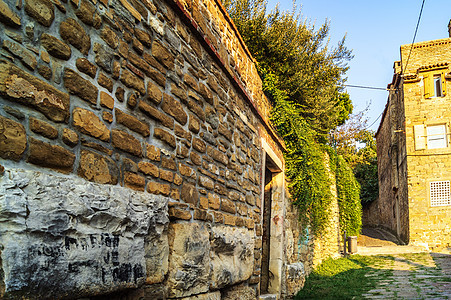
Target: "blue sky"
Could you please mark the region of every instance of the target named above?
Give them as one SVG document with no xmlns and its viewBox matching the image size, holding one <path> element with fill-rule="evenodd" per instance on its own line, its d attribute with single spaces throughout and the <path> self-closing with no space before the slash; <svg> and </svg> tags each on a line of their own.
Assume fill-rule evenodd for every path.
<svg viewBox="0 0 451 300">
<path fill-rule="evenodd" d="M 400 59 L 399 49 L 402 44 L 411 44 L 423 0 L 380 0 L 376 1 L 354 0 L 298 0 L 296 4 L 301 11 L 303 17 L 308 19 L 318 27 L 327 19 L 330 21 L 330 45 L 334 46 L 346 34 L 346 44 L 348 48 L 353 50 L 354 58 L 349 64 L 350 68 L 347 74 L 348 79 L 347 84 L 385 88 L 392 80 L 393 72 L 393 62 Z M 447 25 L 451 17 L 451 0 L 425 0 L 422 16 L 415 42 L 439 39 L 448 37 Z M 389 92 L 383 91 L 352 88 L 348 87 L 347 90 L 351 96 L 354 106 L 354 111 L 361 111 L 370 103 L 369 112 L 367 113 L 368 125 L 372 124 L 371 129 L 376 130 L 381 119 L 377 120 L 384 108 Z M 292 1 L 286 1 L 268 0 L 268 10 L 272 9 L 277 2 L 282 10 L 291 10 Z"/>
</svg>

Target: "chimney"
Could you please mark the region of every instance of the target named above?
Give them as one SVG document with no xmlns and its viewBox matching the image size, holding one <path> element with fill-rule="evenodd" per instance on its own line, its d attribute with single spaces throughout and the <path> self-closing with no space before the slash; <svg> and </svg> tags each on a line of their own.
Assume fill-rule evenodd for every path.
<svg viewBox="0 0 451 300">
<path fill-rule="evenodd" d="M 396 74 L 400 74 L 401 72 L 401 61 L 395 61 L 393 67 L 395 75 Z"/>
<path fill-rule="evenodd" d="M 451 18 L 450 21 L 448 25 L 448 28 L 449 36 L 451 39 Z"/>
</svg>

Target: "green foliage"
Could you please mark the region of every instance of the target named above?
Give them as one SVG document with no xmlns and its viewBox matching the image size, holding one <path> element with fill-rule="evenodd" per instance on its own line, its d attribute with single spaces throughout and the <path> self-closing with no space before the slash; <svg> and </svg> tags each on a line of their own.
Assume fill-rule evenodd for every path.
<svg viewBox="0 0 451 300">
<path fill-rule="evenodd" d="M 271 120 L 278 132 L 285 142 L 287 150 L 285 154 L 285 174 L 289 182 L 289 190 L 294 202 L 303 213 L 300 220 L 309 224 L 319 236 L 329 224 L 331 203 L 333 196 L 330 188 L 333 182 L 330 173 L 330 166 L 325 151 L 328 132 L 347 120 L 353 108 L 348 94 L 342 93 L 343 77 L 347 69 L 346 61 L 352 58 L 351 52 L 344 45 L 344 37 L 335 48 L 329 49 L 328 44 L 329 22 L 324 23 L 317 30 L 293 8 L 293 12 L 282 12 L 276 7 L 273 11 L 266 13 L 266 0 L 228 0 L 224 4 L 253 56 L 256 60 L 265 93 L 273 104 Z M 351 217 L 356 213 L 344 205 L 346 219 Z M 346 226 L 356 227 L 346 220 Z M 354 203 L 355 199 L 343 192 Z"/>
<path fill-rule="evenodd" d="M 360 200 L 360 186 L 355 177 L 352 170 L 345 161 L 342 156 L 338 155 L 336 158 L 336 177 L 338 200 L 340 220 L 340 228 L 343 234 L 345 229 L 348 235 L 359 235 L 362 223 L 361 216 L 362 218 L 362 210 Z"/>
<path fill-rule="evenodd" d="M 341 40 L 335 48 L 329 49 L 328 44 L 329 25 L 327 21 L 317 29 L 308 20 L 303 18 L 299 10 L 296 14 L 296 9 L 294 5 L 292 12 L 285 11 L 281 12 L 277 7 L 267 14 L 265 0 L 227 0 L 225 5 L 251 53 L 258 63 L 261 69 L 270 70 L 278 79 L 278 89 L 284 92 L 293 104 L 297 105 L 297 110 L 317 133 L 326 134 L 333 128 L 342 123 L 350 109 L 349 104 L 340 94 L 344 80 L 343 76 L 348 68 L 346 61 L 352 58 L 351 51 L 344 46 L 345 37 Z"/>
<path fill-rule="evenodd" d="M 353 170 L 355 176 L 361 187 L 361 191 L 360 196 L 362 204 L 368 203 L 377 199 L 378 195 L 378 184 L 377 161 L 376 141 L 374 136 L 374 132 L 366 129 L 366 121 L 363 116 L 364 111 L 351 116 L 349 120 L 344 124 L 336 128 L 330 135 L 331 142 L 336 149 L 338 154 L 343 156 L 343 157 Z"/>
<path fill-rule="evenodd" d="M 375 288 L 380 281 L 386 279 L 392 274 L 392 270 L 378 270 L 378 276 L 367 276 L 368 272 L 373 271 L 374 265 L 381 264 L 387 264 L 391 262 L 391 257 L 379 256 L 365 256 L 353 255 L 351 258 L 327 259 L 312 272 L 306 280 L 304 287 L 293 299 L 359 299 L 364 298 L 362 295 Z"/>
<path fill-rule="evenodd" d="M 328 209 L 332 200 L 332 195 L 330 190 L 331 180 L 327 169 L 324 163 L 325 154 L 321 145 L 315 140 L 316 132 L 309 127 L 306 121 L 299 112 L 300 107 L 290 102 L 285 93 L 277 88 L 277 80 L 275 76 L 261 69 L 264 90 L 272 95 L 275 105 L 271 117 L 272 122 L 285 142 L 287 150 L 284 154 L 286 170 L 285 174 L 289 180 L 289 189 L 295 203 L 300 209 L 300 211 L 309 213 L 301 215 L 301 220 L 305 223 L 309 222 L 315 232 L 320 233 L 328 226 L 329 215 Z"/>
<path fill-rule="evenodd" d="M 354 168 L 354 173 L 357 180 L 360 184 L 361 188 L 360 197 L 362 204 L 369 203 L 377 199 L 379 190 L 378 183 L 377 155 L 376 146 L 376 141 L 374 136 L 374 132 L 366 130 L 360 132 L 358 140 L 361 143 L 366 145 L 357 151 L 360 158 L 359 163 L 356 164 Z"/>
</svg>

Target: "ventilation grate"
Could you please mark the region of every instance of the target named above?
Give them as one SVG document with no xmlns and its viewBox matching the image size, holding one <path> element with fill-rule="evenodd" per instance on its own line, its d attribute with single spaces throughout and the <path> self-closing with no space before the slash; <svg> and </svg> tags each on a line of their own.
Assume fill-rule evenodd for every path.
<svg viewBox="0 0 451 300">
<path fill-rule="evenodd" d="M 430 182 L 430 192 L 431 206 L 440 206 L 451 205 L 450 194 L 450 181 L 437 181 L 433 182 Z"/>
</svg>

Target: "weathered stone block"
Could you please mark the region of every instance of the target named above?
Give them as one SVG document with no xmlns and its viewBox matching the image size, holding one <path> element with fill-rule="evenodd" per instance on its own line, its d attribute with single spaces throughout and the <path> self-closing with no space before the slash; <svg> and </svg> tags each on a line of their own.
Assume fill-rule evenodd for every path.
<svg viewBox="0 0 451 300">
<path fill-rule="evenodd" d="M 54 12 L 53 3 L 49 0 L 25 0 L 25 10 L 27 14 L 34 18 L 38 22 L 44 26 L 49 27 L 52 23 L 55 17 Z"/>
<path fill-rule="evenodd" d="M 71 173 L 75 159 L 75 155 L 71 152 L 60 146 L 55 145 L 51 145 L 46 143 L 30 137 L 28 141 L 29 142 L 29 146 L 27 162 L 46 167 L 54 169 L 63 173 Z"/>
<path fill-rule="evenodd" d="M 190 211 L 188 210 L 182 209 L 175 207 L 169 207 L 169 215 L 170 219 L 190 220 L 191 220 L 192 216 Z"/>
<path fill-rule="evenodd" d="M 305 275 L 304 264 L 301 262 L 297 263 L 287 265 L 286 274 L 287 294 L 291 296 L 294 295 L 304 286 L 306 274 Z"/>
<path fill-rule="evenodd" d="M 79 97 L 84 100 L 89 102 L 93 104 L 97 104 L 98 89 L 88 80 L 85 79 L 77 73 L 69 68 L 64 68 L 64 85 L 69 92 Z"/>
<path fill-rule="evenodd" d="M 48 123 L 41 120 L 35 119 L 37 118 L 30 117 L 29 122 L 30 129 L 34 132 L 50 139 L 56 139 L 58 136 L 58 131 L 55 127 Z"/>
<path fill-rule="evenodd" d="M 221 293 L 218 291 L 215 292 L 202 294 L 201 294 L 188 297 L 184 298 L 179 299 L 181 300 L 221 300 Z"/>
<path fill-rule="evenodd" d="M 160 161 L 161 157 L 161 150 L 158 148 L 152 145 L 148 144 L 146 144 L 146 154 L 147 158 L 148 158 L 154 161 Z"/>
<path fill-rule="evenodd" d="M 174 56 L 168 49 L 168 48 L 161 44 L 161 42 L 155 40 L 152 45 L 152 53 L 155 58 L 164 65 L 170 70 L 174 69 Z"/>
<path fill-rule="evenodd" d="M 93 50 L 95 53 L 95 63 L 108 73 L 112 73 L 112 62 L 114 57 L 114 53 L 108 48 L 103 46 L 103 45 L 96 43 L 94 43 Z"/>
<path fill-rule="evenodd" d="M 49 54 L 55 57 L 60 59 L 67 60 L 71 57 L 71 53 L 72 53 L 70 48 L 67 44 L 55 37 L 44 32 L 41 36 L 41 43 L 43 47 L 47 50 Z"/>
<path fill-rule="evenodd" d="M 236 213 L 236 207 L 235 203 L 227 199 L 223 198 L 222 200 L 221 198 L 221 210 L 227 212 L 234 214 Z"/>
<path fill-rule="evenodd" d="M 193 148 L 201 153 L 205 153 L 207 148 L 206 143 L 200 139 L 198 138 L 194 138 L 192 142 L 192 146 Z"/>
<path fill-rule="evenodd" d="M 169 258 L 169 270 L 167 282 L 169 289 L 169 297 L 183 297 L 208 292 L 209 288 L 210 268 L 205 266 L 210 266 L 210 250 L 209 233 L 204 225 L 197 223 L 178 223 L 174 224 L 170 224 L 168 232 L 169 246 L 171 250 Z"/>
<path fill-rule="evenodd" d="M 136 28 L 134 30 L 135 35 L 142 44 L 148 48 L 151 46 L 151 38 L 149 34 L 146 31 Z"/>
<path fill-rule="evenodd" d="M 228 288 L 223 292 L 221 300 L 253 300 L 257 299 L 257 296 L 256 289 L 252 287 L 248 286 L 244 284 L 240 284 L 240 285 L 233 286 L 229 288 Z M 260 297 L 259 300 L 263 300 Z"/>
<path fill-rule="evenodd" d="M 68 18 L 60 24 L 60 30 L 59 28 L 60 35 L 64 40 L 72 45 L 82 53 L 87 56 L 89 50 L 91 47 L 91 42 L 90 38 L 87 34 L 84 29 L 77 21 L 72 18 Z"/>
<path fill-rule="evenodd" d="M 10 52 L 15 56 L 19 58 L 24 63 L 26 67 L 30 68 L 32 70 L 36 69 L 37 63 L 37 61 L 34 55 L 29 51 L 25 48 L 19 44 L 11 41 L 9 40 L 4 40 L 2 46 L 3 48 L 8 50 Z"/>
<path fill-rule="evenodd" d="M 145 180 L 143 176 L 130 172 L 125 172 L 124 177 L 124 186 L 138 191 L 144 191 L 145 187 Z"/>
<path fill-rule="evenodd" d="M 189 177 L 194 179 L 196 178 L 196 174 L 195 170 L 187 165 L 180 163 L 179 164 L 179 169 L 180 173 L 182 176 Z"/>
<path fill-rule="evenodd" d="M 181 125 L 185 125 L 187 123 L 188 117 L 186 113 L 183 108 L 182 104 L 178 101 L 177 101 L 172 97 L 166 94 L 165 93 L 163 103 L 161 107 L 164 112 L 165 112 L 176 119 Z"/>
<path fill-rule="evenodd" d="M 111 133 L 112 141 L 113 146 L 119 149 L 139 157 L 143 156 L 142 155 L 142 149 L 140 141 L 131 135 L 123 131 L 119 130 L 113 129 Z"/>
<path fill-rule="evenodd" d="M 48 299 L 66 298 L 68 294 L 83 297 L 118 291 L 123 289 L 140 287 L 150 276 L 153 282 L 161 282 L 167 271 L 167 260 L 168 244 L 166 234 L 166 227 L 168 223 L 167 206 L 168 198 L 137 192 L 117 186 L 103 185 L 88 182 L 80 178 L 68 178 L 44 174 L 39 172 L 7 170 L 8 175 L 0 178 L 0 218 L 5 226 L 0 227 L 1 258 L 3 266 L 6 295 L 12 295 L 16 292 L 20 292 L 22 297 Z"/>
<path fill-rule="evenodd" d="M 110 132 L 106 126 L 93 112 L 78 107 L 73 110 L 72 116 L 73 114 L 73 126 L 81 132 L 89 135 L 104 141 L 109 141 L 110 136 Z"/>
<path fill-rule="evenodd" d="M 74 131 L 70 129 L 66 128 L 64 128 L 62 138 L 63 142 L 67 145 L 73 147 L 77 145 L 79 140 L 78 134 Z"/>
<path fill-rule="evenodd" d="M 78 175 L 86 179 L 97 183 L 108 184 L 112 184 L 114 185 L 118 183 L 119 169 L 116 164 L 111 158 L 86 150 L 82 150 L 80 156 L 80 161 L 78 171 Z"/>
<path fill-rule="evenodd" d="M 99 85 L 105 88 L 111 93 L 113 90 L 114 83 L 107 75 L 102 72 L 99 74 L 97 82 L 99 83 Z"/>
<path fill-rule="evenodd" d="M 94 26 L 94 18 L 96 9 L 93 4 L 92 4 L 85 0 L 82 0 L 77 11 L 75 13 L 78 18 L 84 23 L 90 26 Z"/>
<path fill-rule="evenodd" d="M 68 120 L 69 116 L 69 95 L 60 91 L 52 86 L 20 69 L 9 62 L 0 60 L 0 94 L 8 99 L 29 105 L 41 112 L 49 119 L 56 122 L 64 122 Z"/>
<path fill-rule="evenodd" d="M 88 60 L 85 58 L 78 58 L 76 61 L 76 65 L 77 69 L 93 78 L 95 77 L 97 71 L 97 67 Z"/>
<path fill-rule="evenodd" d="M 213 190 L 214 188 L 214 181 L 211 179 L 205 176 L 199 176 L 199 180 L 198 181 L 200 186 L 204 187 L 208 189 Z"/>
<path fill-rule="evenodd" d="M 154 133 L 154 137 L 161 140 L 170 146 L 174 148 L 176 147 L 176 141 L 174 136 L 168 132 L 160 128 L 155 128 Z"/>
<path fill-rule="evenodd" d="M 111 48 L 115 49 L 118 47 L 119 43 L 118 37 L 116 33 L 112 30 L 110 26 L 106 25 L 107 26 L 104 26 L 100 34 L 100 36 Z"/>
<path fill-rule="evenodd" d="M 100 91 L 100 105 L 106 107 L 110 109 L 113 109 L 114 107 L 114 99 L 107 93 L 103 91 Z"/>
<path fill-rule="evenodd" d="M 52 72 L 51 68 L 45 65 L 38 65 L 38 73 L 46 79 L 49 80 L 52 78 Z"/>
<path fill-rule="evenodd" d="M 26 148 L 27 144 L 26 133 L 25 129 L 23 125 L 7 118 L 0 116 L 0 157 L 6 159 L 10 159 L 18 161 L 20 160 Z"/>
<path fill-rule="evenodd" d="M 161 123 L 162 125 L 171 129 L 174 127 L 174 119 L 168 116 L 162 112 L 143 101 L 139 101 L 138 108 L 144 113 L 148 116 L 157 121 Z"/>
<path fill-rule="evenodd" d="M 2 0 L 0 2 L 0 21 L 5 24 L 11 26 L 15 27 L 19 27 L 21 26 L 21 22 L 20 18 L 16 13 L 12 11 L 9 5 Z"/>
<path fill-rule="evenodd" d="M 207 154 L 214 159 L 214 160 L 219 162 L 226 166 L 227 166 L 229 160 L 226 154 L 210 146 L 208 146 L 207 149 Z"/>
<path fill-rule="evenodd" d="M 159 176 L 159 168 L 155 165 L 151 163 L 147 162 L 139 162 L 138 165 L 139 171 L 147 175 L 150 175 L 156 178 L 160 177 Z"/>
<path fill-rule="evenodd" d="M 147 89 L 148 99 L 153 102 L 153 103 L 158 104 L 162 101 L 163 94 L 159 86 L 150 81 L 148 84 Z"/>
<path fill-rule="evenodd" d="M 127 69 L 123 69 L 121 73 L 120 79 L 123 84 L 130 88 L 132 88 L 136 90 L 142 94 L 140 95 L 145 95 L 146 91 L 145 85 L 143 80 L 139 78 Z"/>
<path fill-rule="evenodd" d="M 199 199 L 199 194 L 195 186 L 191 184 L 187 183 L 185 183 L 182 185 L 181 192 L 181 198 L 184 202 L 189 203 L 196 205 Z"/>
<path fill-rule="evenodd" d="M 147 186 L 147 190 L 148 192 L 153 194 L 160 195 L 169 196 L 171 191 L 170 186 L 169 184 L 162 184 L 158 182 L 150 181 Z"/>
<path fill-rule="evenodd" d="M 174 173 L 170 171 L 162 169 L 160 169 L 159 176 L 160 174 L 160 179 L 170 182 L 173 182 L 174 178 Z"/>
<path fill-rule="evenodd" d="M 211 259 L 212 267 L 211 288 L 215 289 L 234 284 L 246 280 L 252 276 L 254 259 L 254 245 L 253 232 L 244 228 L 236 228 L 220 225 L 212 227 L 210 236 L 211 244 Z"/>
<path fill-rule="evenodd" d="M 145 123 L 140 121 L 136 118 L 123 112 L 117 108 L 115 110 L 116 118 L 116 122 L 123 125 L 136 132 L 146 137 L 150 135 L 150 129 L 149 125 Z"/>
</svg>

